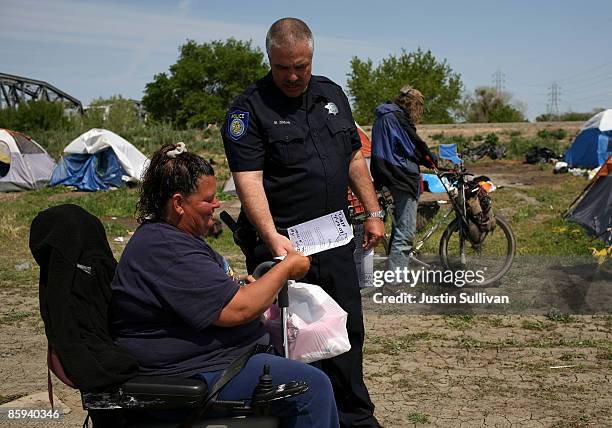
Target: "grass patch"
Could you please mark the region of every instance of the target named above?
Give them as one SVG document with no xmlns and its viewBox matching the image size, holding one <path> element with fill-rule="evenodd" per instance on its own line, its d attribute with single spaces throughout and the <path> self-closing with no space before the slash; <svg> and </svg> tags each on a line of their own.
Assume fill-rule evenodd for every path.
<svg viewBox="0 0 612 428">
<path fill-rule="evenodd" d="M 391 336 L 387 337 L 379 336 L 369 336 L 364 350 L 364 354 L 375 354 L 382 353 L 390 355 L 398 355 L 404 352 L 414 352 L 415 348 L 416 342 L 420 341 L 439 340 L 446 340 L 449 338 L 444 334 L 439 334 L 428 332 L 420 332 L 399 336 Z"/>
<path fill-rule="evenodd" d="M 416 424 L 425 424 L 429 423 L 429 416 L 426 414 L 418 412 L 413 412 L 409 414 L 408 415 L 406 419 L 410 422 Z"/>
<path fill-rule="evenodd" d="M 468 350 L 475 349 L 501 349 L 520 346 L 514 339 L 509 338 L 497 341 L 488 341 L 476 339 L 472 337 L 464 336 L 460 336 L 455 339 L 459 347 L 464 348 Z"/>
<path fill-rule="evenodd" d="M 563 188 L 542 185 L 529 188 L 514 189 L 502 188 L 492 194 L 494 210 L 509 221 L 517 241 L 517 255 L 586 256 L 591 254 L 590 246 L 601 250 L 605 244 L 598 240 L 593 241 L 580 226 L 563 219 L 564 212 L 575 198 L 583 189 L 586 184 L 584 179 L 578 177 L 568 176 L 564 178 Z"/>
<path fill-rule="evenodd" d="M 556 154 L 560 156 L 562 155 L 569 145 L 569 142 L 562 139 L 546 136 L 546 138 L 539 137 L 533 138 L 527 138 L 523 137 L 519 134 L 510 135 L 510 140 L 505 143 L 507 150 L 507 157 L 510 159 L 517 159 L 524 160 L 526 152 L 535 147 L 546 148 L 550 149 Z"/>
<path fill-rule="evenodd" d="M 504 320 L 502 317 L 492 316 L 481 316 L 481 319 L 492 327 L 497 328 L 503 327 L 504 325 Z"/>
<path fill-rule="evenodd" d="M 14 307 L 9 312 L 4 314 L 0 316 L 0 325 L 13 325 L 22 320 L 32 315 L 32 313 L 23 311 L 16 310 Z"/>
<path fill-rule="evenodd" d="M 564 324 L 576 323 L 578 321 L 577 318 L 569 314 L 564 314 L 556 312 L 549 312 L 546 316 L 547 319 L 554 322 Z"/>
<path fill-rule="evenodd" d="M 443 319 L 448 326 L 454 329 L 460 330 L 464 330 L 472 327 L 475 321 L 475 316 L 471 314 L 454 314 L 452 315 L 444 315 Z"/>
<path fill-rule="evenodd" d="M 586 355 L 583 353 L 566 352 L 562 354 L 559 358 L 560 360 L 565 361 L 573 361 L 579 359 L 586 359 Z"/>
<path fill-rule="evenodd" d="M 560 348 L 564 347 L 571 348 L 597 348 L 607 350 L 612 350 L 612 341 L 606 340 L 582 339 L 578 339 L 570 338 L 572 339 L 560 338 L 556 339 L 550 338 L 539 338 L 535 339 L 529 340 L 521 346 L 540 348 Z"/>
<path fill-rule="evenodd" d="M 8 395 L 0 395 L 0 405 L 8 403 L 22 397 L 26 395 L 27 394 L 10 394 Z"/>
<path fill-rule="evenodd" d="M 602 360 L 612 361 L 612 349 L 607 349 L 596 354 L 596 358 Z"/>
<path fill-rule="evenodd" d="M 533 321 L 526 320 L 522 320 L 521 326 L 523 329 L 539 331 L 547 330 L 551 330 L 555 328 L 555 324 L 550 322 L 545 322 L 537 320 Z"/>
<path fill-rule="evenodd" d="M 414 352 L 414 341 L 410 338 L 405 336 L 401 337 L 384 337 L 376 336 L 371 338 L 371 343 L 378 346 L 374 348 L 368 347 L 368 353 L 371 354 L 381 353 L 389 355 L 398 355 L 404 352 Z"/>
</svg>

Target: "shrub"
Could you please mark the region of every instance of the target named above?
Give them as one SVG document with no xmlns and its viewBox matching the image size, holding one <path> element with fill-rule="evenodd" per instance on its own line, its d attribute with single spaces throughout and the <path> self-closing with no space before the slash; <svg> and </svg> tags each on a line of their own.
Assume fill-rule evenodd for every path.
<svg viewBox="0 0 612 428">
<path fill-rule="evenodd" d="M 560 140 L 545 140 L 540 138 L 530 139 L 519 137 L 512 137 L 506 145 L 507 149 L 507 157 L 515 159 L 524 159 L 526 152 L 536 146 L 542 148 L 547 148 L 560 155 L 564 152 L 566 145 Z"/>
<path fill-rule="evenodd" d="M 567 138 L 568 134 L 566 130 L 564 129 L 559 128 L 551 131 L 547 129 L 543 129 L 539 131 L 538 130 L 537 136 L 542 139 L 546 140 L 551 139 L 563 140 L 563 139 Z"/>
<path fill-rule="evenodd" d="M 7 108 L 0 111 L 0 127 L 12 129 L 28 133 L 32 133 L 37 131 L 55 129 L 69 129 L 73 126 L 70 118 L 64 115 L 64 105 L 58 102 L 40 101 L 31 101 L 26 103 L 22 103 L 16 108 Z"/>
<path fill-rule="evenodd" d="M 485 140 L 484 142 L 490 144 L 497 145 L 499 142 L 499 137 L 494 133 L 490 133 L 486 135 Z"/>
</svg>

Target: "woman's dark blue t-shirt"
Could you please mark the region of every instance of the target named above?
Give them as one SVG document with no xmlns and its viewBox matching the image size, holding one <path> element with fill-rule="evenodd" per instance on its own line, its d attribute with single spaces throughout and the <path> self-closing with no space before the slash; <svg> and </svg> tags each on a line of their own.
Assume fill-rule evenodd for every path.
<svg viewBox="0 0 612 428">
<path fill-rule="evenodd" d="M 141 375 L 172 375 L 189 377 L 198 373 L 224 369 L 234 359 L 243 353 L 255 342 L 266 341 L 266 333 L 261 322 L 257 320 L 235 327 L 218 327 L 213 325 L 225 305 L 234 297 L 240 287 L 225 273 L 223 258 L 202 240 L 165 223 L 147 222 L 138 228 L 128 243 L 120 260 L 112 285 L 113 292 L 110 310 L 111 330 L 115 343 L 130 352 L 139 362 Z"/>
</svg>

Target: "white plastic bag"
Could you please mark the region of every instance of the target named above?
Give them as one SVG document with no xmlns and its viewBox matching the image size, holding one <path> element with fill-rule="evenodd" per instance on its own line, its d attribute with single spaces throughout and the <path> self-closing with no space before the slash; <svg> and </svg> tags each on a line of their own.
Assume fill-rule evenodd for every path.
<svg viewBox="0 0 612 428">
<path fill-rule="evenodd" d="M 322 288 L 316 285 L 305 283 L 290 283 L 288 290 L 289 303 L 287 329 L 290 359 L 308 363 L 336 356 L 348 351 L 350 347 L 346 326 L 347 314 Z M 282 342 L 280 326 L 281 322 L 279 307 L 273 306 L 264 313 L 264 324 L 269 332 L 273 344 L 279 348 Z"/>
</svg>

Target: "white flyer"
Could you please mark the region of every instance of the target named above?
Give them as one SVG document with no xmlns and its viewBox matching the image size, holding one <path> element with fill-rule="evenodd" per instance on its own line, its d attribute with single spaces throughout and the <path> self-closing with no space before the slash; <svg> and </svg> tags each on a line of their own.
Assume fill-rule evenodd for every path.
<svg viewBox="0 0 612 428">
<path fill-rule="evenodd" d="M 307 256 L 348 244 L 353 237 L 353 231 L 342 210 L 340 210 L 323 216 L 288 228 L 288 236 L 296 251 L 300 252 Z"/>
</svg>

